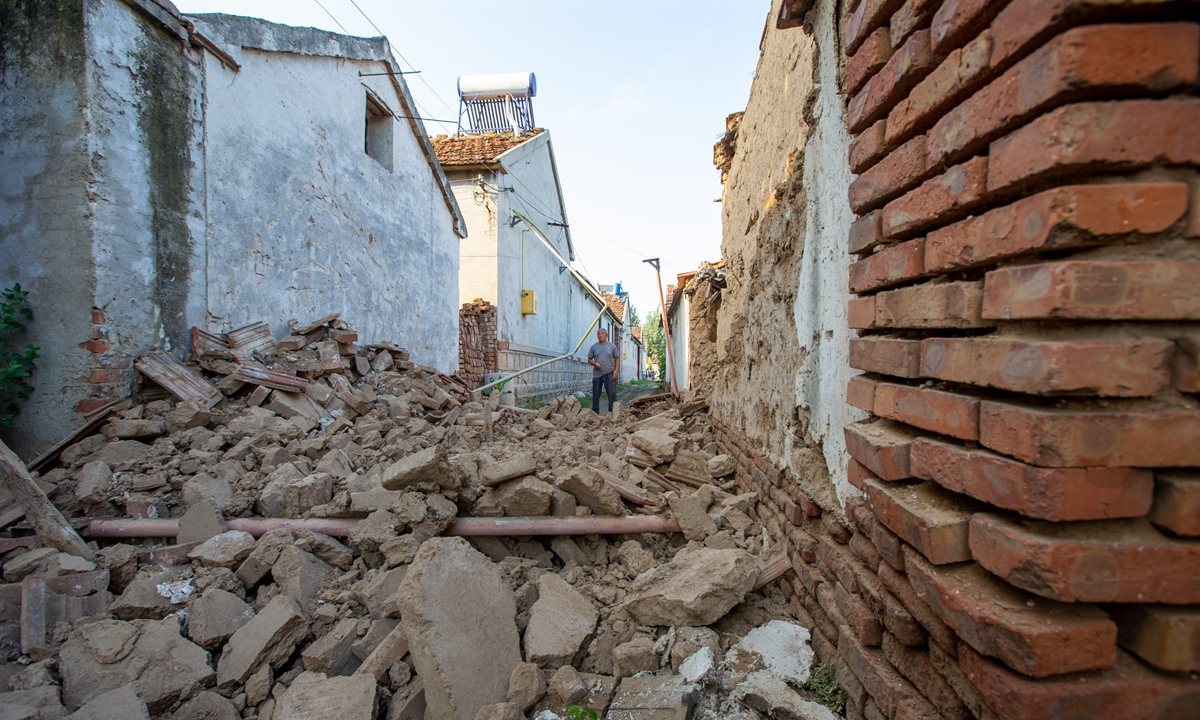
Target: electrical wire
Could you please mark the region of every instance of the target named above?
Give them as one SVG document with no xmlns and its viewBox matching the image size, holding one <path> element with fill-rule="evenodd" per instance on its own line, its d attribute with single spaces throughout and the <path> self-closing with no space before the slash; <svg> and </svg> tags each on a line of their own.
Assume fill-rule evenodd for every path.
<svg viewBox="0 0 1200 720">
<path fill-rule="evenodd" d="M 350 33 L 324 5 L 318 0 L 314 0 L 319 7 L 331 18 L 338 27 L 342 29 L 343 33 L 349 35 Z"/>
<path fill-rule="evenodd" d="M 362 9 L 355 0 L 350 0 L 351 3 L 367 21 L 380 35 L 384 37 L 392 51 L 406 64 L 412 69 L 416 69 L 414 65 L 406 59 L 392 43 L 385 33 L 380 29 Z M 444 108 L 451 112 L 455 111 L 440 95 L 432 85 L 418 74 L 418 79 L 427 87 L 442 104 Z"/>
</svg>

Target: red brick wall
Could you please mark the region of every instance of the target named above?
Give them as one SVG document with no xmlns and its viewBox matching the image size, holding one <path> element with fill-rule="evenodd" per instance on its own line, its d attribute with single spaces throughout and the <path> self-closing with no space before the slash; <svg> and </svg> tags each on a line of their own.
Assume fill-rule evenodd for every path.
<svg viewBox="0 0 1200 720">
<path fill-rule="evenodd" d="M 498 363 L 497 350 L 497 325 L 496 308 L 487 302 L 465 303 L 460 310 L 459 367 L 459 375 L 473 387 L 481 386 L 485 374 L 497 372 Z"/>
<path fill-rule="evenodd" d="M 91 353 L 90 370 L 88 377 L 79 378 L 79 382 L 85 384 L 89 389 L 87 398 L 76 403 L 74 410 L 78 413 L 88 414 L 117 399 L 129 396 L 133 381 L 132 358 L 127 355 L 113 352 L 105 314 L 102 310 L 94 309 L 91 314 L 92 327 L 91 336 L 87 341 L 80 343 L 79 347 Z"/>
<path fill-rule="evenodd" d="M 776 538 L 786 538 L 796 572 L 793 604 L 814 621 L 817 654 L 834 663 L 850 698 L 849 718 L 1200 718 L 1200 318 L 1200 3 L 1130 0 L 847 0 L 842 22 L 853 181 L 847 201 L 858 218 L 850 232 L 849 324 L 860 333 L 850 346 L 850 366 L 865 373 L 849 382 L 846 402 L 875 416 L 846 429 L 851 481 L 865 496 L 847 505 L 848 528 L 800 493 L 728 427 L 717 426 L 719 443 L 739 459 L 743 483 L 764 493 L 760 508 Z"/>
</svg>

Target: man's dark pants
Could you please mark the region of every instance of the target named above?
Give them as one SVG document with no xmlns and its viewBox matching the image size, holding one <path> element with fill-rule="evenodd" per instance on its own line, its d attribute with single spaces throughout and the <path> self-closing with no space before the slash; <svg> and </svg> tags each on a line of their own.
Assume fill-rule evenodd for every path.
<svg viewBox="0 0 1200 720">
<path fill-rule="evenodd" d="M 593 377 L 592 394 L 592 410 L 598 414 L 600 409 L 600 392 L 603 387 L 607 395 L 609 412 L 611 412 L 616 398 L 616 385 L 611 372 L 599 377 Z"/>
</svg>

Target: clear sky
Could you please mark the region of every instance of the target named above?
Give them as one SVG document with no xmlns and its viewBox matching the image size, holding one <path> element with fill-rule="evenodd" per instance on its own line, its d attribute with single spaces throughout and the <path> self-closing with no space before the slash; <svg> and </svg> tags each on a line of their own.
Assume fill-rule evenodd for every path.
<svg viewBox="0 0 1200 720">
<path fill-rule="evenodd" d="M 387 35 L 405 68 L 422 72 L 405 78 L 425 118 L 457 119 L 456 78 L 461 75 L 534 71 L 538 78 L 535 119 L 552 134 L 572 235 L 585 273 L 598 284 L 625 283 L 643 320 L 659 302 L 652 269 L 640 261 L 646 257 L 662 257 L 665 288 L 679 274 L 719 257 L 721 228 L 719 172 L 712 166 L 712 147 L 724 129 L 725 115 L 745 108 L 758 55 L 758 47 L 770 0 L 609 0 L 602 2 L 559 0 L 429 2 L 425 0 L 174 0 L 184 13 L 218 12 L 261 17 L 270 21 L 365 36 L 379 35 L 354 3 Z M 455 126 L 426 122 L 429 133 L 453 132 Z"/>
</svg>

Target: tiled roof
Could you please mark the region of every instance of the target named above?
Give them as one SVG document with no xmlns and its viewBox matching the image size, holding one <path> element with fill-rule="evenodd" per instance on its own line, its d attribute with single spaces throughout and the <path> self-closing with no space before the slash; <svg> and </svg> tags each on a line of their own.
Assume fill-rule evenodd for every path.
<svg viewBox="0 0 1200 720">
<path fill-rule="evenodd" d="M 604 293 L 604 297 L 607 302 L 610 309 L 619 321 L 623 323 L 625 314 L 625 304 L 619 296 Z"/>
<path fill-rule="evenodd" d="M 443 166 L 451 166 L 489 164 L 495 162 L 500 155 L 542 134 L 543 129 L 536 129 L 517 138 L 513 132 L 497 133 L 475 133 L 456 136 L 439 135 L 429 138 L 439 161 Z"/>
<path fill-rule="evenodd" d="M 633 337 L 639 341 L 643 340 L 642 339 L 642 326 L 636 325 L 631 327 L 631 333 Z"/>
</svg>

